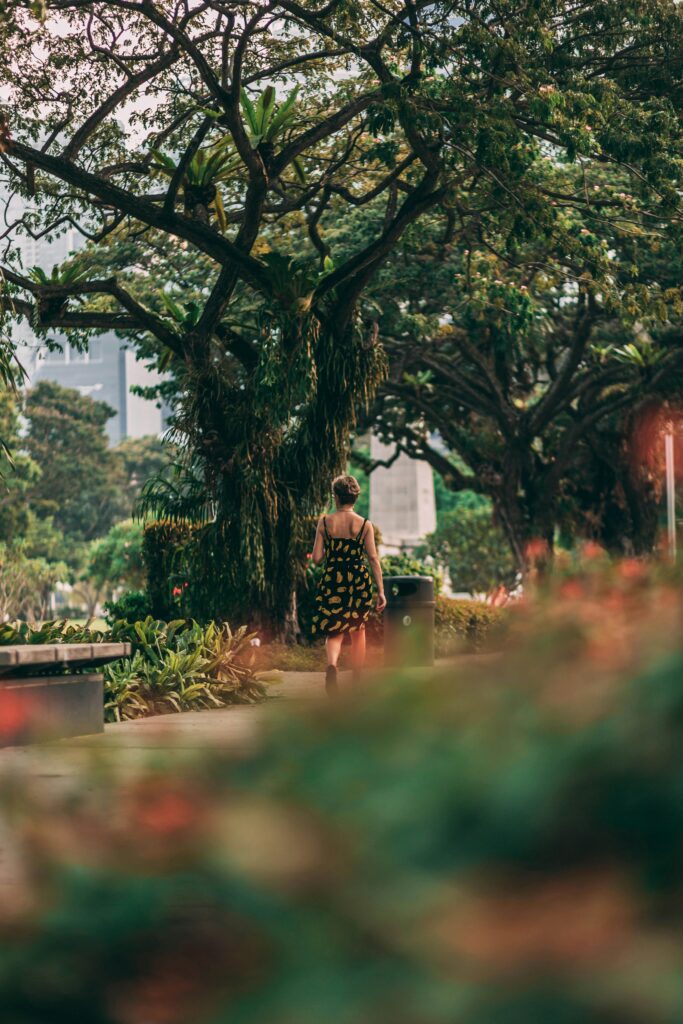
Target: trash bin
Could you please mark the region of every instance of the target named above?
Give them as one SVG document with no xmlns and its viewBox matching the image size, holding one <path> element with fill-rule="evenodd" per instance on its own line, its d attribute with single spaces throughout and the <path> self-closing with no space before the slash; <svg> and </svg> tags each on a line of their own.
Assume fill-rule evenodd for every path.
<svg viewBox="0 0 683 1024">
<path fill-rule="evenodd" d="M 384 647 L 386 664 L 393 666 L 431 666 L 434 662 L 434 619 L 435 615 L 434 582 L 430 576 L 390 576 L 385 578 L 385 591 L 387 598 L 387 606 L 384 613 Z"/>
</svg>

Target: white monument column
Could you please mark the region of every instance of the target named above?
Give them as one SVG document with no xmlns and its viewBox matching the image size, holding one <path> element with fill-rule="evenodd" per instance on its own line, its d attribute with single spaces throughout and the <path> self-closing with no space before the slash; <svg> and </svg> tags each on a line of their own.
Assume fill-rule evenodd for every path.
<svg viewBox="0 0 683 1024">
<path fill-rule="evenodd" d="M 402 453 L 390 467 L 379 467 L 370 475 L 370 519 L 380 530 L 382 537 L 381 554 L 393 554 L 412 550 L 430 533 L 436 529 L 436 511 L 432 468 L 427 463 Z M 395 452 L 394 446 L 385 444 L 373 435 L 371 439 L 370 450 L 372 460 L 388 460 Z"/>
</svg>

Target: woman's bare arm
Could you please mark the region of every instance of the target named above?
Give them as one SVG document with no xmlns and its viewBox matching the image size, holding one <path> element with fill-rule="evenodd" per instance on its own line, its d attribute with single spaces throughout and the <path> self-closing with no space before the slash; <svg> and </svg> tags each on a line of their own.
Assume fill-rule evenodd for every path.
<svg viewBox="0 0 683 1024">
<path fill-rule="evenodd" d="M 317 565 L 323 561 L 324 557 L 324 542 L 323 519 L 322 517 L 318 522 L 312 554 L 312 562 Z"/>
<path fill-rule="evenodd" d="M 364 545 L 374 578 L 377 591 L 377 599 L 376 608 L 380 613 L 386 606 L 386 600 L 381 565 L 375 542 L 374 526 L 370 523 L 365 531 L 364 540 Z"/>
</svg>

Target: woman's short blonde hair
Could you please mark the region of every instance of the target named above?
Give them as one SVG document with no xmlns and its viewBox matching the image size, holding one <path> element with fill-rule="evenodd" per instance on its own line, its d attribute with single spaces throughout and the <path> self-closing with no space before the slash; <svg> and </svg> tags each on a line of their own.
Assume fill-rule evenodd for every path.
<svg viewBox="0 0 683 1024">
<path fill-rule="evenodd" d="M 332 485 L 333 492 L 341 505 L 354 505 L 360 494 L 360 486 L 354 476 L 350 475 L 340 475 L 333 480 Z"/>
</svg>

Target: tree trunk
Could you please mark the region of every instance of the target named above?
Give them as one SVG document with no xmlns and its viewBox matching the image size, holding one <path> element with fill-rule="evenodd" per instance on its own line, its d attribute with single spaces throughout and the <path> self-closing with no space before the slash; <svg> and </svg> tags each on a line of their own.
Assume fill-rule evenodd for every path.
<svg viewBox="0 0 683 1024">
<path fill-rule="evenodd" d="M 240 391 L 228 386 L 202 339 L 186 339 L 193 372 L 188 373 L 186 399 L 177 418 L 194 462 L 190 475 L 192 493 L 197 493 L 196 478 L 200 475 L 206 494 L 200 493 L 203 510 L 208 495 L 216 517 L 192 549 L 187 548 L 188 571 L 203 619 L 218 616 L 258 624 L 267 634 L 292 643 L 299 635 L 295 590 L 309 549 L 304 533 L 310 517 L 319 514 L 329 501 L 331 479 L 344 468 L 357 405 L 370 402 L 385 372 L 384 357 L 373 341 L 360 333 L 347 310 L 321 324 L 310 312 L 300 316 L 289 311 L 274 336 L 277 341 L 264 357 L 273 364 L 257 367 Z M 161 507 L 156 513 L 172 519 L 173 513 Z M 186 613 L 192 614 L 190 593 Z M 179 519 L 187 517 L 186 504 Z"/>
<path fill-rule="evenodd" d="M 285 644 L 293 644 L 298 642 L 301 635 L 301 631 L 298 618 L 297 595 L 296 588 L 293 588 L 291 592 L 289 607 L 287 608 L 283 617 L 277 628 L 276 635 L 277 640 Z"/>
<path fill-rule="evenodd" d="M 521 576 L 525 578 L 532 567 L 547 562 L 552 558 L 554 543 L 555 511 L 555 495 L 534 486 L 529 482 L 525 485 L 513 476 L 492 496 L 496 517 L 506 535 Z M 541 496 L 537 497 L 535 490 L 540 490 Z"/>
</svg>

